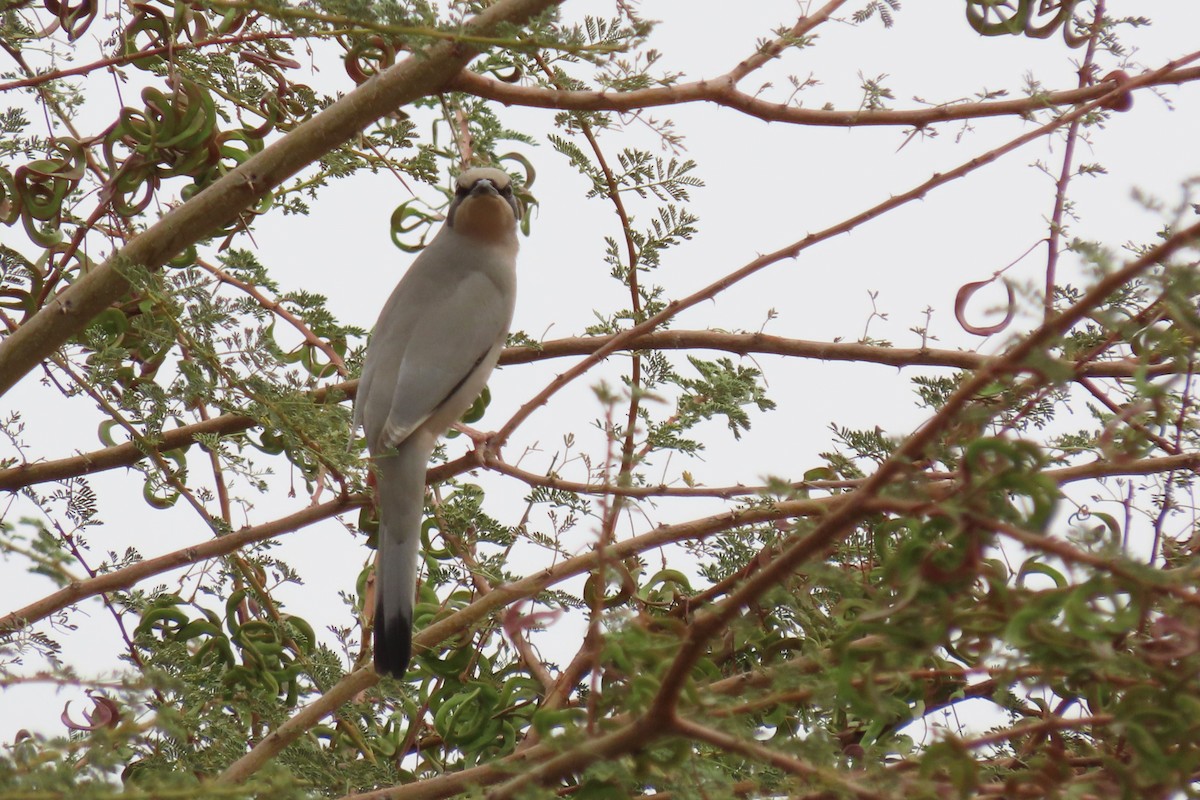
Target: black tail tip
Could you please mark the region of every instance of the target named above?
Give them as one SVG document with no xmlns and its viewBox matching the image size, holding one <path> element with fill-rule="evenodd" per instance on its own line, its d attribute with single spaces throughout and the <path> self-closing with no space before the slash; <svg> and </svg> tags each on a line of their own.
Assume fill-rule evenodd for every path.
<svg viewBox="0 0 1200 800">
<path fill-rule="evenodd" d="M 397 617 L 390 619 L 376 616 L 374 632 L 374 669 L 380 676 L 389 676 L 399 680 L 404 678 L 411 659 L 411 642 L 412 634 L 410 621 Z"/>
</svg>

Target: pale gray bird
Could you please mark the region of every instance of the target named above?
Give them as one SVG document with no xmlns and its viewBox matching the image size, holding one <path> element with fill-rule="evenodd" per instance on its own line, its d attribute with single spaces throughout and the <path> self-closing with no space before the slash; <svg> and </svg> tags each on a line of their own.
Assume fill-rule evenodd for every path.
<svg viewBox="0 0 1200 800">
<path fill-rule="evenodd" d="M 478 398 L 496 364 L 508 332 L 515 305 L 518 207 L 508 174 L 494 168 L 474 168 L 460 174 L 444 226 L 411 265 L 383 307 L 368 346 L 355 403 L 355 425 L 362 424 L 374 464 L 380 511 L 374 631 L 374 662 L 377 673 L 402 678 L 410 660 L 413 612 L 427 463 L 438 439 Z"/>
</svg>

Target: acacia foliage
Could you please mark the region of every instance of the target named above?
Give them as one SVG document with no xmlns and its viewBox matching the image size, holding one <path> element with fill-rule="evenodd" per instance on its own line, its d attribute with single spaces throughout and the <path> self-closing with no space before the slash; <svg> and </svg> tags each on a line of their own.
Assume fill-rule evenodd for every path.
<svg viewBox="0 0 1200 800">
<path fill-rule="evenodd" d="M 1194 203 L 1160 207 L 1162 235 L 1123 250 L 1070 237 L 1072 178 L 1101 171 L 1070 154 L 1144 88 L 1197 79 L 1183 62 L 1141 72 L 1128 65 L 1119 31 L 1148 20 L 1106 18 L 1102 4 L 966 3 L 959 35 L 1028 35 L 1083 61 L 1079 87 L 1028 86 L 1026 96 L 899 108 L 882 75 L 832 109 L 799 105 L 812 80 L 793 79 L 793 94 L 741 93 L 737 82 L 799 50 L 820 64 L 822 24 L 894 25 L 901 4 L 830 2 L 765 37 L 720 80 L 698 85 L 660 68 L 649 25 L 628 3 L 575 23 L 569 2 L 473 4 L 197 2 L 70 5 L 48 0 L 5 6 L 0 221 L 6 225 L 0 377 L 11 388 L 32 345 L 48 384 L 89 414 L 100 408 L 99 449 L 80 456 L 10 416 L 0 486 L 18 495 L 1 533 L 7 563 L 59 584 L 56 593 L 9 599 L 0 687 L 42 682 L 74 688 L 87 699 L 85 716 L 63 711 L 66 732 L 22 730 L 0 755 L 0 788 L 14 796 L 341 796 L 398 786 L 393 796 L 445 797 L 487 786 L 494 796 L 851 797 L 1152 797 L 1195 792 L 1200 648 L 1192 494 L 1197 449 L 1192 377 L 1197 335 Z M 465 163 L 498 163 L 514 171 L 527 212 L 539 204 L 536 163 L 553 159 L 581 174 L 587 195 L 617 212 L 594 270 L 612 276 L 625 298 L 552 341 L 515 333 L 503 361 L 513 369 L 570 354 L 581 360 L 527 393 L 514 416 L 494 419 L 486 393 L 464 422 L 498 431 L 452 451 L 432 470 L 415 665 L 405 682 L 377 684 L 368 666 L 370 569 L 341 581 L 345 612 L 331 628 L 289 611 L 279 587 L 305 579 L 310 591 L 336 591 L 291 567 L 277 542 L 332 517 L 371 537 L 370 485 L 347 414 L 366 337 L 362 320 L 337 319 L 316 287 L 294 287 L 252 237 L 269 215 L 320 214 L 328 184 L 384 171 L 423 190 L 392 213 L 392 237 L 401 251 L 419 250 L 447 202 L 444 175 Z M 1018 308 L 1038 318 L 994 358 L 922 346 L 905 350 L 864 334 L 860 342 L 810 342 L 732 330 L 676 331 L 673 317 L 752 275 L 1047 138 L 1065 144 L 1049 201 L 1044 287 L 1009 286 L 1005 321 L 988 327 L 967 320 L 980 280 L 963 285 L 955 315 L 969 333 L 1007 333 Z M 683 132 L 639 107 L 700 100 L 799 125 L 896 125 L 930 136 L 947 120 L 1026 119 L 1018 138 L 746 265 L 704 288 L 658 280 L 702 224 L 690 207 L 705 171 L 680 149 Z M 812 358 L 908 366 L 928 421 L 908 438 L 834 424 L 823 450 L 766 479 L 747 462 L 733 487 L 708 486 L 699 456 L 718 439 L 773 423 L 782 442 L 813 420 L 779 419 L 754 353 L 784 354 L 798 371 Z M 439 79 L 402 110 L 373 106 L 374 124 L 328 147 L 297 176 L 258 167 L 347 106 L 336 97 L 403 62 L 432 68 L 480 52 L 467 73 Z M 535 472 L 502 449 L 541 403 L 620 351 L 621 373 L 561 425 L 563 445 Z M 118 501 L 195 512 L 151 559 L 101 518 L 91 473 L 132 466 Z M 54 657 L 98 596 L 125 666 L 117 677 Z M 225 204 L 201 234 L 169 240 L 166 263 L 132 261 L 137 243 L 170 235 L 172 205 Z M 498 102 L 556 109 L 551 130 L 508 128 Z M 119 112 L 95 119 L 85 99 L 111 72 L 122 85 Z M 102 310 L 66 330 L 63 298 L 97 301 Z M 1057 263 L 1070 259 L 1094 270 L 1082 287 L 1055 280 Z M 326 90 L 304 84 L 309 58 L 339 76 Z M 648 122 L 666 154 L 625 139 Z M 119 299 L 99 302 L 93 287 L 111 274 Z M 512 14 L 485 28 L 463 24 L 477 12 Z M 923 725 L 962 709 L 957 724 L 929 734 Z M 268 503 L 287 490 L 275 475 L 293 475 L 293 504 Z M 178 581 L 168 571 L 199 562 L 209 566 Z M 1088 426 L 1066 428 L 1068 412 L 1091 414 Z M 1112 508 L 1095 482 L 1121 488 Z M 524 497 L 516 515 L 496 499 Z"/>
</svg>

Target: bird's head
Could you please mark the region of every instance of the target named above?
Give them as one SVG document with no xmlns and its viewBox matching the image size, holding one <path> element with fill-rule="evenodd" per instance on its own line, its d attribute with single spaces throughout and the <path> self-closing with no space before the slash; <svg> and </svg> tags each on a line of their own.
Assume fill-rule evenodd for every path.
<svg viewBox="0 0 1200 800">
<path fill-rule="evenodd" d="M 510 177 L 501 170 L 493 168 L 474 168 L 465 171 L 458 176 L 455 187 L 455 196 L 448 211 L 447 224 L 459 234 L 487 242 L 497 242 L 507 240 L 515 236 L 516 223 L 520 216 L 520 208 L 514 196 Z"/>
</svg>

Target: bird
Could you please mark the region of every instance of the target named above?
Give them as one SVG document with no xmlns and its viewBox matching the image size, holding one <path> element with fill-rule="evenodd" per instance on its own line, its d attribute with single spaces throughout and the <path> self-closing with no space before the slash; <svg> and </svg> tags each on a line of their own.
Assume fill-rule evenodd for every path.
<svg viewBox="0 0 1200 800">
<path fill-rule="evenodd" d="M 521 213 L 509 175 L 498 168 L 478 167 L 465 170 L 455 180 L 455 191 L 442 227 L 409 267 L 382 308 L 367 347 L 354 406 L 354 427 L 362 426 L 373 465 L 379 512 L 373 659 L 376 673 L 402 679 L 410 665 L 413 615 L 427 464 L 439 438 L 469 409 L 485 387 L 505 344 L 514 311 L 516 294 L 517 226 Z"/>
</svg>

